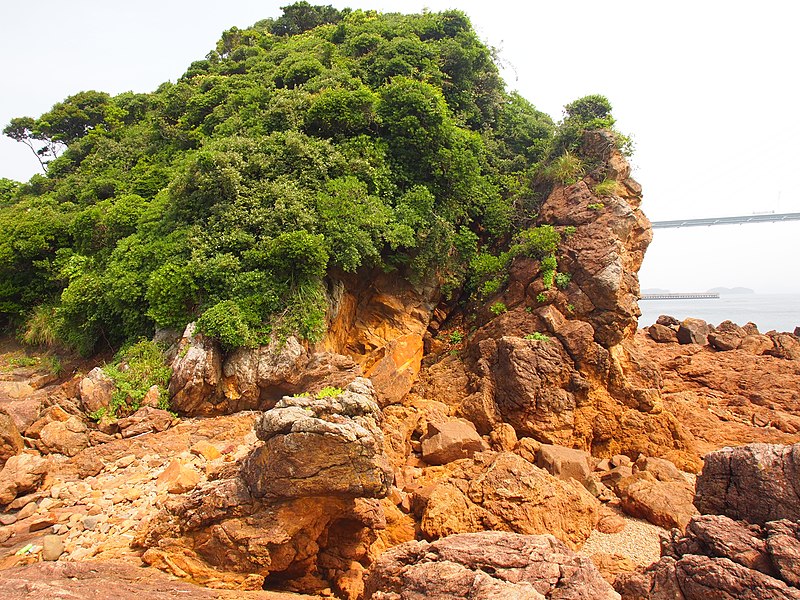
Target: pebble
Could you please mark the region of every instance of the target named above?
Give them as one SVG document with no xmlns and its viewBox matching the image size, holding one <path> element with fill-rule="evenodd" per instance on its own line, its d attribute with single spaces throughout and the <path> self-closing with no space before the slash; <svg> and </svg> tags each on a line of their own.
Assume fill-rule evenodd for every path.
<svg viewBox="0 0 800 600">
<path fill-rule="evenodd" d="M 620 533 L 608 534 L 594 530 L 581 549 L 580 553 L 590 556 L 597 553 L 614 554 L 620 554 L 629 558 L 638 565 L 646 566 L 660 559 L 660 533 L 667 531 L 645 521 L 621 515 L 625 522 L 625 527 Z"/>
<path fill-rule="evenodd" d="M 84 530 L 94 530 L 98 523 L 99 523 L 100 519 L 99 515 L 91 515 L 91 514 L 83 518 L 82 522 Z"/>
</svg>

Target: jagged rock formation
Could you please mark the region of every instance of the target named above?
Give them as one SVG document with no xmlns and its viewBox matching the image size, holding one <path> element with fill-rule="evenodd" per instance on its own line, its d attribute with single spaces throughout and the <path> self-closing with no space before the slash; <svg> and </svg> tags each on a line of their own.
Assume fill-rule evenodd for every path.
<svg viewBox="0 0 800 600">
<path fill-rule="evenodd" d="M 608 133 L 592 132 L 586 134 L 582 151 L 596 167 L 586 178 L 570 186 L 556 186 L 542 207 L 540 220 L 562 230 L 574 228 L 563 240 L 559 256 L 559 270 L 573 275 L 564 291 L 547 290 L 540 276 L 541 264 L 530 258 L 517 258 L 512 264 L 505 292 L 490 301 L 501 300 L 510 310 L 488 321 L 466 340 L 462 361 L 429 357 L 414 391 L 419 396 L 450 404 L 455 413 L 474 422 L 480 433 L 487 434 L 502 422 L 512 424 L 518 436 L 529 436 L 544 442 L 590 450 L 594 455 L 609 456 L 616 454 L 664 456 L 684 468 L 696 469 L 699 465 L 692 438 L 670 412 L 662 410 L 659 369 L 629 341 L 636 329 L 638 286 L 636 275 L 651 236 L 649 223 L 640 210 L 641 187 L 629 177 L 631 171 Z M 607 178 L 616 181 L 617 193 L 601 198 L 594 194 L 593 186 Z M 550 339 L 528 339 L 533 332 L 547 335 Z"/>
<path fill-rule="evenodd" d="M 359 594 L 363 565 L 368 561 L 367 550 L 386 521 L 377 499 L 387 494 L 390 474 L 379 427 L 381 416 L 370 381 L 358 378 L 335 398 L 286 398 L 260 418 L 255 430 L 262 441 L 241 460 L 226 466 L 207 483 L 201 483 L 189 494 L 172 499 L 139 533 L 136 544 L 146 549 L 142 560 L 176 575 L 219 586 L 259 589 L 268 575 L 272 581 L 294 580 L 299 588 L 318 589 L 322 584 L 311 576 L 319 571 L 345 595 L 354 598 Z"/>
<path fill-rule="evenodd" d="M 706 455 L 702 474 L 697 481 L 695 504 L 702 514 L 721 514 L 736 519 L 760 524 L 780 519 L 800 520 L 800 444 L 789 446 L 762 444 L 751 444 L 743 447 L 727 448 Z"/>
<path fill-rule="evenodd" d="M 662 558 L 641 573 L 622 575 L 615 586 L 625 600 L 642 600 L 668 598 L 683 600 L 699 600 L 711 597 L 745 599 L 800 599 L 800 526 L 797 521 L 799 504 L 797 491 L 796 455 L 800 445 L 788 446 L 754 444 L 749 446 L 723 449 L 706 456 L 704 468 L 697 482 L 697 506 L 704 515 L 692 517 L 684 534 L 676 530 L 662 540 Z"/>
<path fill-rule="evenodd" d="M 379 600 L 420 600 L 426 598 L 454 599 L 471 598 L 510 598 L 525 600 L 560 599 L 610 600 L 620 598 L 602 578 L 590 560 L 573 554 L 566 546 L 551 536 L 520 535 L 496 532 L 454 535 L 431 543 L 414 541 L 399 546 L 383 554 L 369 573 L 366 583 L 365 598 Z"/>
</svg>

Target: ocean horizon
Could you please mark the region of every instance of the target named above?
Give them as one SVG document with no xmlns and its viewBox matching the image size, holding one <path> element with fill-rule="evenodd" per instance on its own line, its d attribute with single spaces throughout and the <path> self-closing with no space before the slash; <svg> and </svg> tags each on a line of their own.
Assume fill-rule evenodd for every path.
<svg viewBox="0 0 800 600">
<path fill-rule="evenodd" d="M 769 294 L 752 293 L 748 294 L 722 294 L 716 299 L 699 299 L 639 300 L 639 306 L 642 313 L 638 321 L 639 328 L 645 328 L 654 323 L 660 315 L 669 315 L 680 320 L 690 317 L 698 318 L 716 326 L 723 321 L 729 320 L 741 325 L 750 322 L 755 323 L 762 333 L 772 330 L 792 333 L 800 324 L 800 294 Z"/>
</svg>

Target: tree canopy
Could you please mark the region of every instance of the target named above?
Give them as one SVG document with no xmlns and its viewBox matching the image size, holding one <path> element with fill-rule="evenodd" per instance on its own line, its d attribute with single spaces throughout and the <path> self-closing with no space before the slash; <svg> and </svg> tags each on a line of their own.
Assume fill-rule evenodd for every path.
<svg viewBox="0 0 800 600">
<path fill-rule="evenodd" d="M 488 49 L 461 11 L 404 15 L 332 8 L 300 2 L 283 8 L 283 16 L 224 32 L 214 51 L 192 64 L 175 83 L 166 82 L 151 94 L 78 92 L 39 117 L 14 118 L 3 133 L 30 146 L 48 170 L 23 184 L 3 180 L 0 189 L 0 319 L 10 328 L 36 317 L 63 342 L 89 353 L 101 342 L 115 346 L 161 327 L 179 328 L 192 320 L 228 347 L 257 344 L 273 333 L 297 333 L 313 341 L 324 333 L 326 302 L 325 278 L 330 272 L 380 268 L 414 279 L 432 278 L 454 290 L 465 282 L 477 250 L 509 243 L 537 200 L 536 181 L 560 138 L 553 121 L 520 96 L 506 91 Z M 596 96 L 568 105 L 565 121 L 571 128 L 562 149 L 572 142 L 576 122 L 583 128 L 611 118 L 606 99 Z"/>
</svg>

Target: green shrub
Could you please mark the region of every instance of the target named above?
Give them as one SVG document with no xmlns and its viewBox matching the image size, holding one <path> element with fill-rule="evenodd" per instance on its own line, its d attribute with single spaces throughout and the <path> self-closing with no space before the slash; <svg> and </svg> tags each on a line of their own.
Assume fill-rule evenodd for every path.
<svg viewBox="0 0 800 600">
<path fill-rule="evenodd" d="M 547 302 L 547 295 L 543 292 L 541 292 L 537 294 L 536 299 L 538 303 L 542 303 L 543 304 Z"/>
<path fill-rule="evenodd" d="M 560 289 L 566 289 L 569 284 L 571 280 L 571 274 L 567 273 L 560 272 L 555 275 L 555 282 L 556 286 Z"/>
<path fill-rule="evenodd" d="M 251 328 L 252 317 L 244 312 L 237 303 L 231 300 L 226 300 L 216 304 L 205 311 L 197 321 L 197 331 L 218 341 L 227 350 L 239 347 L 253 347 L 257 345 L 256 337 Z"/>
<path fill-rule="evenodd" d="M 168 394 L 167 387 L 172 371 L 170 367 L 165 365 L 163 351 L 155 342 L 142 340 L 132 345 L 124 348 L 117 353 L 113 363 L 103 368 L 104 373 L 114 381 L 116 388 L 109 405 L 108 414 L 113 417 L 121 417 L 133 413 L 141 407 L 141 401 L 153 385 L 158 386 L 160 396 L 159 401 L 161 407 L 168 407 Z"/>
<path fill-rule="evenodd" d="M 59 321 L 56 314 L 56 308 L 52 305 L 43 304 L 35 307 L 26 321 L 20 334 L 20 338 L 23 343 L 34 346 L 53 347 L 57 344 L 58 336 Z"/>
<path fill-rule="evenodd" d="M 449 342 L 452 344 L 458 344 L 462 342 L 464 338 L 464 336 L 462 332 L 458 330 L 453 330 L 449 335 Z"/>
<path fill-rule="evenodd" d="M 496 302 L 489 307 L 490 312 L 496 316 L 498 316 L 504 313 L 508 310 L 506 305 L 501 302 Z"/>
<path fill-rule="evenodd" d="M 600 197 L 607 197 L 617 195 L 621 192 L 621 184 L 617 180 L 611 179 L 605 179 L 594 187 L 594 194 Z"/>
<path fill-rule="evenodd" d="M 591 210 L 598 211 L 602 210 L 605 206 L 603 202 L 600 202 L 596 203 L 590 203 L 586 206 Z"/>
<path fill-rule="evenodd" d="M 577 182 L 585 173 L 584 166 L 580 158 L 569 151 L 565 151 L 562 155 L 555 158 L 545 171 L 546 176 L 553 181 L 567 185 L 571 185 Z"/>
<path fill-rule="evenodd" d="M 540 260 L 547 256 L 556 252 L 561 238 L 560 233 L 551 225 L 542 225 L 537 227 L 533 227 L 520 232 L 517 236 L 515 243 L 511 248 L 510 252 L 515 256 L 524 255 Z"/>
<path fill-rule="evenodd" d="M 316 395 L 316 399 L 321 399 L 331 397 L 337 397 L 344 393 L 343 389 L 336 387 L 329 387 L 331 386 L 322 388 Z"/>
<path fill-rule="evenodd" d="M 545 334 L 538 332 L 534 332 L 526 335 L 524 337 L 525 340 L 534 341 L 547 341 L 551 338 Z"/>
</svg>

